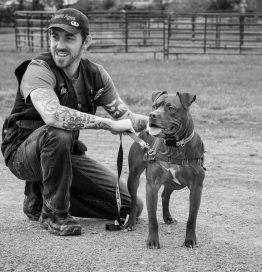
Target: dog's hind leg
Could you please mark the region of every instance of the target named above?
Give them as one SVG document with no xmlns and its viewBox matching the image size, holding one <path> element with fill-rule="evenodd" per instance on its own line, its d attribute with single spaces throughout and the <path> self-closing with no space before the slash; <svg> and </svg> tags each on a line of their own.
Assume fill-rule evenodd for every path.
<svg viewBox="0 0 262 272">
<path fill-rule="evenodd" d="M 135 229 L 136 219 L 141 213 L 142 212 L 141 208 L 139 209 L 142 205 L 138 205 L 137 191 L 139 186 L 140 178 L 140 176 L 144 170 L 146 166 L 146 164 L 143 160 L 143 156 L 144 154 L 140 147 L 135 143 L 131 146 L 129 153 L 128 161 L 129 165 L 129 174 L 127 184 L 128 190 L 131 197 L 130 213 L 129 218 L 127 222 L 123 228 L 127 231 L 133 230 Z"/>
<path fill-rule="evenodd" d="M 164 187 L 163 191 L 161 195 L 162 199 L 162 207 L 163 219 L 166 224 L 170 224 L 177 223 L 177 220 L 171 216 L 169 208 L 170 197 L 172 193 L 174 190 L 173 186 L 169 184 L 165 184 Z"/>
</svg>

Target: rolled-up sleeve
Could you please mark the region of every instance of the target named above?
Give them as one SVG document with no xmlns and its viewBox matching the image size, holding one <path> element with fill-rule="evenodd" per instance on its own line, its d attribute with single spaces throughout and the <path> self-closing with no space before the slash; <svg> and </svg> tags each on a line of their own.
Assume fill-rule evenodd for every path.
<svg viewBox="0 0 262 272">
<path fill-rule="evenodd" d="M 27 104 L 31 103 L 30 97 L 30 93 L 34 90 L 40 88 L 48 89 L 52 89 L 54 90 L 56 84 L 56 80 L 55 76 L 48 66 L 44 61 L 38 60 L 32 60 L 24 74 L 24 75 L 21 82 L 20 89 L 21 93 L 25 100 Z"/>
<path fill-rule="evenodd" d="M 98 101 L 97 101 L 99 106 L 104 106 L 109 104 L 113 101 L 118 98 L 118 94 L 115 86 L 112 79 L 108 73 L 103 67 L 102 65 L 98 65 L 98 66 L 101 76 L 103 84 L 103 90 L 100 96 L 99 97 Z"/>
</svg>

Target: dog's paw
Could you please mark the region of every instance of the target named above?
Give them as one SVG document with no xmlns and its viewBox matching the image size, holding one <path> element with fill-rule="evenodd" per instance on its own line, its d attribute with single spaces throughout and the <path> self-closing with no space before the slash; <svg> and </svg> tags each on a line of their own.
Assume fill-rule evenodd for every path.
<svg viewBox="0 0 262 272">
<path fill-rule="evenodd" d="M 150 236 L 147 240 L 146 245 L 148 249 L 160 249 L 159 237 L 158 239 L 158 237 L 154 237 L 150 238 Z"/>
<path fill-rule="evenodd" d="M 138 220 L 137 218 L 135 221 L 136 222 L 132 222 L 129 220 L 127 221 L 123 228 L 124 232 L 134 231 L 135 230 L 135 226 Z"/>
<path fill-rule="evenodd" d="M 185 239 L 185 241 L 183 245 L 188 248 L 193 248 L 191 249 L 198 247 L 197 244 L 197 243 L 196 239 Z"/>
<path fill-rule="evenodd" d="M 174 219 L 170 216 L 162 218 L 164 219 L 165 224 L 177 224 L 178 222 L 176 218 L 174 218 Z"/>
<path fill-rule="evenodd" d="M 125 233 L 126 232 L 133 231 L 135 230 L 135 226 L 128 225 L 128 226 L 125 225 L 123 229 Z"/>
</svg>

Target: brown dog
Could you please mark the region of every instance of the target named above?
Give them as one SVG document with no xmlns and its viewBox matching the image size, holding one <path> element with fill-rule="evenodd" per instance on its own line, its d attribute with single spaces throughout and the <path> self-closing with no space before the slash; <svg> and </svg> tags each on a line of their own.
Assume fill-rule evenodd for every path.
<svg viewBox="0 0 262 272">
<path fill-rule="evenodd" d="M 164 189 L 162 195 L 162 200 L 163 218 L 166 224 L 175 223 L 169 212 L 169 202 L 171 193 L 175 190 L 179 190 L 187 186 L 190 191 L 190 198 L 189 217 L 187 222 L 186 235 L 184 245 L 193 248 L 197 243 L 195 230 L 196 226 L 196 221 L 201 199 L 202 186 L 205 174 L 203 165 L 204 155 L 204 145 L 199 135 L 195 132 L 192 118 L 189 112 L 189 107 L 195 100 L 197 96 L 187 93 L 178 93 L 174 95 L 170 95 L 166 92 L 158 92 L 152 93 L 153 109 L 149 116 L 149 132 L 144 131 L 138 136 L 150 145 L 151 149 L 147 152 L 141 149 L 137 143 L 133 144 L 129 152 L 129 166 L 128 189 L 132 199 L 129 219 L 124 227 L 126 231 L 134 230 L 136 222 L 136 208 L 137 192 L 140 176 L 145 169 L 147 182 L 146 187 L 146 199 L 149 222 L 149 232 L 147 242 L 147 248 L 160 248 L 158 230 L 158 224 L 156 215 L 158 194 L 159 187 L 164 184 Z"/>
</svg>

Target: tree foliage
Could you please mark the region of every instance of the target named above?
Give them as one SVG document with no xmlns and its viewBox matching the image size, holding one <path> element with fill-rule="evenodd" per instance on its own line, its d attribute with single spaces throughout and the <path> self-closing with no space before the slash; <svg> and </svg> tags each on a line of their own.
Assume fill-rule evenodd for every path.
<svg viewBox="0 0 262 272">
<path fill-rule="evenodd" d="M 234 6 L 234 5 L 236 1 L 226 0 L 212 0 L 210 5 L 209 8 L 211 10 L 233 10 Z M 237 1 L 238 2 L 241 0 Z"/>
</svg>

